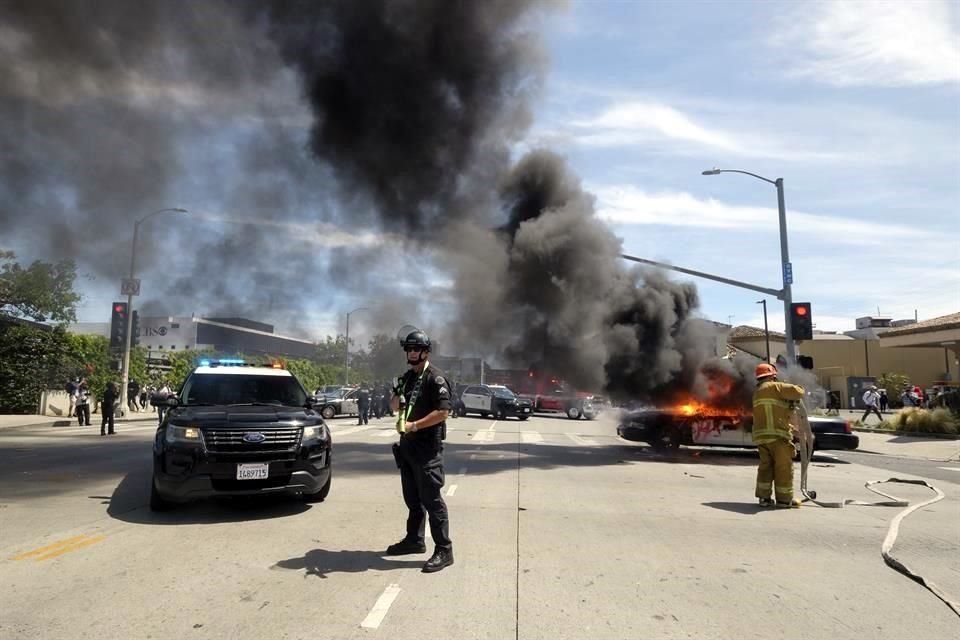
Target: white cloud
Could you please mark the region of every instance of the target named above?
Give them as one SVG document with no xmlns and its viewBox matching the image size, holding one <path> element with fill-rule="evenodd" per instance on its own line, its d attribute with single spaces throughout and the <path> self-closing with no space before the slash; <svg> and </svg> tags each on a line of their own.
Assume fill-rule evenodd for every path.
<svg viewBox="0 0 960 640">
<path fill-rule="evenodd" d="M 773 207 L 756 207 L 733 205 L 711 199 L 700 199 L 686 192 L 667 192 L 651 194 L 631 186 L 600 185 L 589 187 L 598 199 L 598 216 L 609 223 L 631 225 L 659 225 L 703 228 L 754 229 L 768 227 L 775 212 Z M 791 235 L 800 234 L 826 241 L 860 245 L 885 243 L 885 237 L 896 237 L 900 239 L 919 240 L 932 237 L 929 232 L 905 225 L 884 224 L 884 234 L 878 234 L 874 222 L 849 218 L 809 213 L 788 209 L 788 226 Z"/>
<path fill-rule="evenodd" d="M 696 123 L 683 113 L 667 105 L 647 102 L 630 101 L 613 105 L 598 116 L 573 123 L 576 128 L 595 132 L 580 133 L 577 137 L 582 143 L 600 146 L 618 146 L 640 142 L 651 137 L 659 137 L 694 142 L 702 145 L 736 153 L 740 153 L 740 146 L 734 137 L 722 131 L 709 129 Z"/>
<path fill-rule="evenodd" d="M 952 83 L 960 81 L 960 29 L 954 14 L 957 6 L 944 0 L 917 0 L 889 2 L 854 2 L 847 0 L 836 0 L 817 4 L 805 3 L 785 21 L 783 29 L 771 39 L 772 44 L 789 50 L 793 63 L 793 74 L 836 86 L 876 86 L 897 87 Z"/>
</svg>

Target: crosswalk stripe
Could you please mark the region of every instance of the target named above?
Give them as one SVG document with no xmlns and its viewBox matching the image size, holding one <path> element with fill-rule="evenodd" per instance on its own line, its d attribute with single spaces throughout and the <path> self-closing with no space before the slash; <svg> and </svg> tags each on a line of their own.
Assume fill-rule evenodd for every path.
<svg viewBox="0 0 960 640">
<path fill-rule="evenodd" d="M 522 442 L 526 444 L 543 444 L 543 438 L 541 434 L 536 431 L 522 431 L 521 434 Z"/>
<path fill-rule="evenodd" d="M 480 431 L 476 432 L 472 438 L 472 441 L 479 442 L 491 442 L 494 440 L 496 432 L 487 430 L 488 431 Z"/>
<path fill-rule="evenodd" d="M 585 438 L 575 434 L 567 434 L 567 437 L 577 444 L 581 446 L 597 446 L 598 443 L 588 438 Z"/>
</svg>

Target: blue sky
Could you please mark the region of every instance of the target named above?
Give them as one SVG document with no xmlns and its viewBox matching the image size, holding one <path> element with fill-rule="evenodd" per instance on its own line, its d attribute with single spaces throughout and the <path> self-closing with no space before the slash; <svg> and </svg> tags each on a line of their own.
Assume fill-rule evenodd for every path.
<svg viewBox="0 0 960 640">
<path fill-rule="evenodd" d="M 960 7 L 951 2 L 588 2 L 574 2 L 531 23 L 545 42 L 550 61 L 531 130 L 516 152 L 543 145 L 563 154 L 597 200 L 598 215 L 622 238 L 624 252 L 778 289 L 781 283 L 776 191 L 772 185 L 734 173 L 704 178 L 700 171 L 713 167 L 740 169 L 784 180 L 795 300 L 812 302 L 818 329 L 850 331 L 855 317 L 872 315 L 927 318 L 960 310 L 960 267 L 956 245 L 960 183 Z M 232 211 L 216 192 L 192 191 L 189 175 L 181 181 L 183 202 L 194 214 L 182 233 L 219 232 L 228 236 L 237 225 L 224 220 L 258 220 L 258 211 Z M 701 280 L 702 315 L 717 321 L 763 326 L 758 294 Z M 229 171 L 230 132 L 220 132 L 196 143 L 194 175 Z M 363 298 L 342 293 L 331 298 L 308 321 L 319 335 L 343 331 L 343 312 L 363 303 Z M 109 300 L 116 297 L 114 283 L 80 281 L 86 295 L 79 319 L 101 321 Z M 294 133 L 307 131 L 307 111 L 287 102 L 285 123 Z M 355 243 L 348 229 L 326 235 L 314 250 Z M 314 229 L 284 222 L 273 230 L 303 239 Z M 779 302 L 768 298 L 771 329 L 783 329 Z M 158 276 L 145 257 L 144 287 Z M 238 135 L 259 122 L 249 118 L 235 123 Z M 359 316 L 350 333 L 372 330 Z M 368 234 L 361 241 L 376 244 L 378 237 Z M 296 93 L 289 76 L 287 90 Z"/>
<path fill-rule="evenodd" d="M 743 175 L 700 176 L 701 170 L 713 167 L 739 169 L 784 180 L 795 300 L 811 301 L 818 329 L 852 330 L 854 317 L 878 314 L 925 318 L 960 309 L 960 266 L 956 246 L 960 184 L 960 10 L 949 2 L 839 2 L 835 3 L 737 2 L 579 2 L 552 23 L 547 33 L 552 65 L 529 144 L 546 144 L 565 153 L 597 199 L 598 214 L 612 225 L 628 253 L 779 289 L 780 261 L 775 187 Z M 758 294 L 698 280 L 705 315 L 720 322 L 762 324 Z M 777 300 L 769 300 L 772 327 L 783 328 Z"/>
</svg>

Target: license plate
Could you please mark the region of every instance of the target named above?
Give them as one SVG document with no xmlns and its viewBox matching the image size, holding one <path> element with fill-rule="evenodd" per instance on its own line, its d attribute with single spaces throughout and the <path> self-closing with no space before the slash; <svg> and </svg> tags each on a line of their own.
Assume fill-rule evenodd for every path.
<svg viewBox="0 0 960 640">
<path fill-rule="evenodd" d="M 237 464 L 237 480 L 246 480 L 267 479 L 268 477 L 269 463 L 264 463 L 262 464 Z"/>
<path fill-rule="evenodd" d="M 522 411 L 523 413 L 527 413 L 529 412 L 529 408 L 523 408 Z"/>
</svg>

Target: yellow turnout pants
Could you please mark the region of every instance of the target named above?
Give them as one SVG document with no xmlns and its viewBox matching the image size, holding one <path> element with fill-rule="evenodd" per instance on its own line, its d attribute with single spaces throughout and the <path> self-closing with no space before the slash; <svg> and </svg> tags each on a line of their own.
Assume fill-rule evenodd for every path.
<svg viewBox="0 0 960 640">
<path fill-rule="evenodd" d="M 781 439 L 758 445 L 759 459 L 755 494 L 757 498 L 771 498 L 771 489 L 775 488 L 775 501 L 786 503 L 793 500 L 793 458 L 795 451 L 792 443 Z"/>
</svg>

